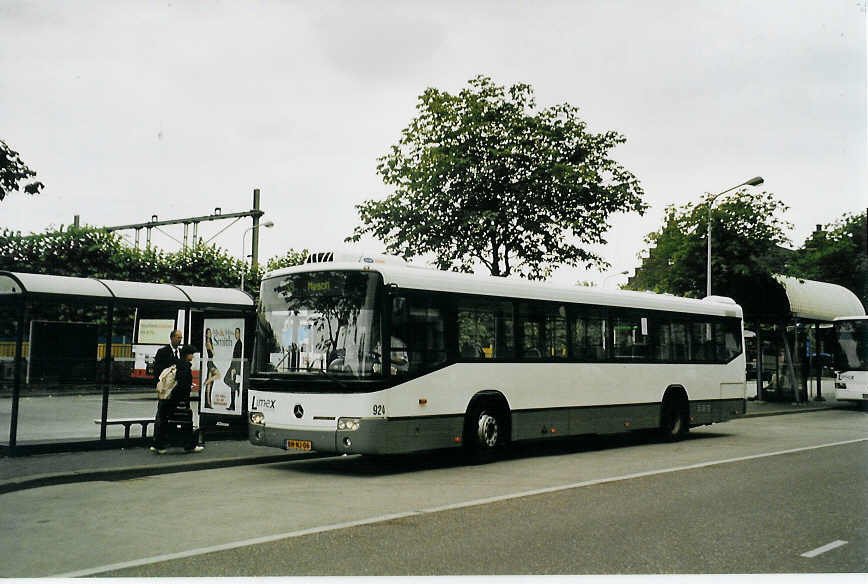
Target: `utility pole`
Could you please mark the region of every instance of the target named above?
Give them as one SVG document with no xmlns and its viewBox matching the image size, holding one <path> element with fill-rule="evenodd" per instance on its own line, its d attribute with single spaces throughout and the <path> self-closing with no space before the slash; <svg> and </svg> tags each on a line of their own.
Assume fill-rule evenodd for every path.
<svg viewBox="0 0 868 584">
<path fill-rule="evenodd" d="M 255 188 L 253 192 L 253 197 L 252 222 L 252 253 L 251 267 L 252 271 L 256 270 L 258 263 L 259 239 L 259 219 L 262 214 L 260 210 L 260 188 Z"/>
<path fill-rule="evenodd" d="M 253 242 L 253 265 L 257 265 L 258 257 L 258 231 L 259 219 L 264 213 L 260 207 L 260 189 L 254 189 L 253 206 L 252 210 L 229 213 L 223 213 L 220 207 L 215 208 L 213 213 L 208 215 L 165 220 L 160 220 L 156 214 L 152 215 L 151 220 L 146 222 L 105 227 L 102 228 L 108 232 L 131 230 L 135 230 L 135 249 L 139 248 L 141 230 L 144 229 L 146 233 L 146 248 L 151 247 L 151 233 L 154 228 L 171 225 L 184 225 L 183 240 L 179 242 L 185 250 L 189 244 L 194 246 L 198 243 L 199 233 L 198 229 L 199 223 L 206 222 L 235 219 L 236 221 L 249 216 L 252 220 L 254 229 Z M 80 216 L 76 214 L 74 222 L 74 228 L 80 227 Z M 192 224 L 192 243 L 189 239 L 190 235 L 189 228 Z"/>
</svg>

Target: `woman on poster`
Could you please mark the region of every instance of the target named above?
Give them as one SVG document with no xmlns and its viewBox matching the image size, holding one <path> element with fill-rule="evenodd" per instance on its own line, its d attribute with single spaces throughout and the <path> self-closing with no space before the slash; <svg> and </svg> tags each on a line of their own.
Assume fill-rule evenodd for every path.
<svg viewBox="0 0 868 584">
<path fill-rule="evenodd" d="M 203 386 L 204 390 L 205 402 L 204 407 L 212 410 L 211 395 L 214 383 L 220 376 L 220 372 L 214 363 L 214 349 L 211 329 L 207 328 L 205 332 L 205 348 L 207 353 L 206 378 Z"/>
</svg>

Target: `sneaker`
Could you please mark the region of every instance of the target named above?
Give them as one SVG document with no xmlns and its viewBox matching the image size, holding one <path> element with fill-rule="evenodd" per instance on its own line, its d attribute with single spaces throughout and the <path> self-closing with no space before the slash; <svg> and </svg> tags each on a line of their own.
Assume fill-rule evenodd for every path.
<svg viewBox="0 0 868 584">
<path fill-rule="evenodd" d="M 163 448 L 162 449 L 158 449 L 157 448 L 156 453 L 161 455 L 163 454 L 166 454 L 168 452 L 167 449 Z"/>
<path fill-rule="evenodd" d="M 200 452 L 204 451 L 205 447 L 201 445 L 197 445 L 193 448 L 192 452 Z"/>
<path fill-rule="evenodd" d="M 155 453 L 157 450 L 155 446 L 150 446 L 148 450 L 152 453 Z"/>
</svg>

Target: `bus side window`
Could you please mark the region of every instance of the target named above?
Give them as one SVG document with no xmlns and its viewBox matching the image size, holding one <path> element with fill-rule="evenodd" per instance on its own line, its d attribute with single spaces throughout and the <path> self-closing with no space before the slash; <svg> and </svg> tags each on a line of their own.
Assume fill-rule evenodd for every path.
<svg viewBox="0 0 868 584">
<path fill-rule="evenodd" d="M 672 324 L 666 320 L 654 319 L 654 326 L 655 348 L 655 360 L 666 362 L 674 361 L 674 341 L 672 332 Z"/>
<path fill-rule="evenodd" d="M 392 331 L 391 335 L 393 370 L 397 375 L 417 373 L 432 369 L 446 360 L 444 312 L 436 296 L 429 294 L 413 294 L 406 297 L 400 296 L 393 297 Z"/>
<path fill-rule="evenodd" d="M 583 310 L 575 315 L 573 327 L 573 355 L 575 359 L 582 361 L 600 361 L 606 359 L 606 320 L 604 311 L 595 309 Z"/>
<path fill-rule="evenodd" d="M 671 323 L 672 339 L 672 345 L 671 350 L 672 360 L 683 363 L 688 361 L 688 330 L 687 323 L 676 321 Z"/>
<path fill-rule="evenodd" d="M 714 322 L 714 341 L 718 362 L 726 363 L 737 357 L 741 352 L 741 339 L 739 321 L 728 320 L 726 322 Z"/>
<path fill-rule="evenodd" d="M 457 309 L 458 339 L 458 353 L 461 358 L 471 360 L 483 359 L 506 358 L 511 357 L 513 352 L 512 343 L 513 334 L 512 307 L 510 302 L 479 302 L 471 298 L 462 298 L 459 302 Z"/>
<path fill-rule="evenodd" d="M 689 358 L 691 362 L 710 362 L 715 360 L 715 355 L 714 346 L 711 334 L 712 325 L 710 322 L 698 321 L 690 322 L 690 351 Z"/>
<path fill-rule="evenodd" d="M 646 359 L 650 357 L 649 352 L 650 342 L 648 331 L 647 317 L 643 317 L 637 313 L 628 312 L 615 315 L 613 319 L 614 344 L 613 346 L 615 358 L 638 359 Z"/>
</svg>

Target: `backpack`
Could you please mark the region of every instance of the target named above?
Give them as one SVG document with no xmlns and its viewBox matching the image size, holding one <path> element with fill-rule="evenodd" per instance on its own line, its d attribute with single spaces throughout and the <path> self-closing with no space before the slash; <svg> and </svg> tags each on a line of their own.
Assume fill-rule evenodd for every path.
<svg viewBox="0 0 868 584">
<path fill-rule="evenodd" d="M 176 387 L 177 383 L 176 379 L 177 369 L 176 365 L 172 365 L 165 369 L 160 373 L 156 388 L 159 400 L 164 400 L 169 398 L 173 389 Z"/>
</svg>

